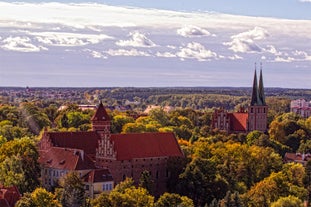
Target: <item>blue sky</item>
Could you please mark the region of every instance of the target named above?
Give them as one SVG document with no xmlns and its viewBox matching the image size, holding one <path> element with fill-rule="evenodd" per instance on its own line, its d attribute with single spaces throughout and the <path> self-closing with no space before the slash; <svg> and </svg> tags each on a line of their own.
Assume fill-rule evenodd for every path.
<svg viewBox="0 0 311 207">
<path fill-rule="evenodd" d="M 128 86 L 140 87 L 157 86 L 222 86 L 245 87 L 251 86 L 255 63 L 263 62 L 264 79 L 266 87 L 311 88 L 311 50 L 310 46 L 311 16 L 311 2 L 304 2 L 296 0 L 247 1 L 243 0 L 229 1 L 208 1 L 190 0 L 153 1 L 149 0 L 133 1 L 110 0 L 106 1 L 85 1 L 81 0 L 63 1 L 25 1 L 14 3 L 10 1 L 0 1 L 0 86 L 89 87 Z"/>
<path fill-rule="evenodd" d="M 32 0 L 24 0 L 15 2 L 59 2 L 68 3 L 72 2 L 79 3 L 91 2 L 122 6 L 130 6 L 146 8 L 164 9 L 168 10 L 187 11 L 213 11 L 223 13 L 256 16 L 276 17 L 280 18 L 301 19 L 311 19 L 311 5 L 310 1 L 306 0 L 260 0 L 262 1 L 238 0 L 231 1 L 225 0 L 169 0 L 171 1 L 163 0 L 95 0 L 51 0 L 53 1 L 46 0 L 42 1 Z"/>
</svg>

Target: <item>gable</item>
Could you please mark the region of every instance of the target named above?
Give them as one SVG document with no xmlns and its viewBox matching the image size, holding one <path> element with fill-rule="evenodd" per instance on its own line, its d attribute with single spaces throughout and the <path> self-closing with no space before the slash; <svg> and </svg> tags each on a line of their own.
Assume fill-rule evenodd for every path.
<svg viewBox="0 0 311 207">
<path fill-rule="evenodd" d="M 230 123 L 231 131 L 236 131 L 234 132 L 242 131 L 240 132 L 247 131 L 247 125 L 248 117 L 248 113 L 230 113 Z"/>
<path fill-rule="evenodd" d="M 91 160 L 82 150 L 72 149 L 63 148 L 55 147 L 51 147 L 49 150 L 45 151 L 39 151 L 40 156 L 38 162 L 48 168 L 67 170 L 78 170 L 95 169 L 94 163 Z"/>
<path fill-rule="evenodd" d="M 179 157 L 184 156 L 175 137 L 173 133 L 131 133 L 129 134 L 112 134 L 111 138 L 114 144 L 114 148 L 117 154 L 117 160 L 128 160 L 136 158 L 161 157 L 177 156 Z"/>
</svg>

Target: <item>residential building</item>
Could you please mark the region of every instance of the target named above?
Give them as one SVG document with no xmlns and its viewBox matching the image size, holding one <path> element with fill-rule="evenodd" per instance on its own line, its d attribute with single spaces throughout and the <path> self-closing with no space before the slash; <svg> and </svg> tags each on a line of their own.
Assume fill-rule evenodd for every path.
<svg viewBox="0 0 311 207">
<path fill-rule="evenodd" d="M 260 70 L 259 84 L 257 84 L 257 74 L 255 69 L 253 84 L 251 100 L 250 105 L 246 111 L 243 107 L 237 112 L 229 112 L 224 109 L 216 109 L 212 116 L 212 129 L 216 129 L 223 130 L 229 133 L 247 132 L 256 130 L 264 132 L 267 131 L 267 119 L 268 107 L 265 101 L 265 96 L 263 82 L 262 70 Z"/>
<path fill-rule="evenodd" d="M 311 160 L 311 154 L 309 153 L 306 154 L 302 153 L 285 153 L 284 160 L 285 163 L 289 163 L 292 162 L 296 163 L 300 163 L 305 166 L 308 161 Z"/>
<path fill-rule="evenodd" d="M 298 99 L 296 100 L 292 100 L 290 106 L 290 111 L 299 115 L 304 118 L 307 118 L 311 116 L 311 101 L 309 102 L 303 99 Z"/>
</svg>

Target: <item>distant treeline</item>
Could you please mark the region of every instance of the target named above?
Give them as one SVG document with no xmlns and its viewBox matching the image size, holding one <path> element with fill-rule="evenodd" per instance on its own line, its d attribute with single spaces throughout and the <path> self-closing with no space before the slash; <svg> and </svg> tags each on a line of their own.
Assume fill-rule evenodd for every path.
<svg viewBox="0 0 311 207">
<path fill-rule="evenodd" d="M 143 110 L 149 105 L 170 106 L 183 108 L 188 107 L 195 109 L 203 109 L 215 107 L 222 107 L 228 110 L 232 110 L 242 106 L 248 106 L 251 94 L 251 88 L 220 87 L 153 87 L 147 88 L 125 87 L 97 88 L 26 88 L 0 87 L 0 103 L 6 103 L 17 104 L 24 101 L 31 101 L 35 100 L 49 102 L 54 102 L 59 105 L 65 102 L 70 102 L 80 104 L 98 104 L 99 100 L 101 100 L 107 105 L 124 105 L 129 104 L 135 109 L 139 109 Z M 265 91 L 266 97 L 272 99 L 286 99 L 288 104 L 289 101 L 294 99 L 303 98 L 307 100 L 311 100 L 311 89 L 297 89 L 275 88 L 266 88 Z"/>
</svg>

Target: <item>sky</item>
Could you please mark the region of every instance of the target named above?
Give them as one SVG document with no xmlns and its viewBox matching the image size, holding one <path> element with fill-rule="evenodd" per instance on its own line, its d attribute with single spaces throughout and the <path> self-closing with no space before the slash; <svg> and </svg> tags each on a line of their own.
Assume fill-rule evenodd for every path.
<svg viewBox="0 0 311 207">
<path fill-rule="evenodd" d="M 233 1 L 217 0 L 184 0 L 134 1 L 126 0 L 89 1 L 77 0 L 33 1 L 0 1 L 0 86 L 43 87 L 171 87 L 179 86 L 236 87 L 251 87 L 254 70 L 263 70 L 265 87 L 300 88 L 311 88 L 311 0 L 271 0 L 255 1 L 237 0 Z"/>
</svg>

